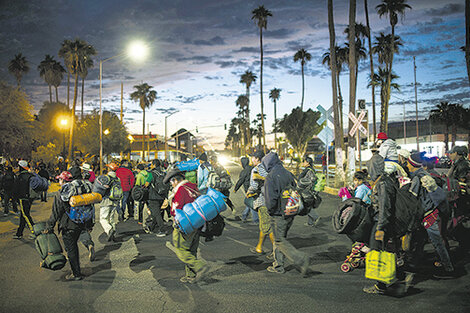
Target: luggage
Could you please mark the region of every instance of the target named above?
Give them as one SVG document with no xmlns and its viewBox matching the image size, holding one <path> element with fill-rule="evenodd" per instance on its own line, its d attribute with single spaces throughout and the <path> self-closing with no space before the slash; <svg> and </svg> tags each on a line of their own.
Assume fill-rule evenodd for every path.
<svg viewBox="0 0 470 313">
<path fill-rule="evenodd" d="M 118 178 L 111 178 L 110 186 L 109 199 L 114 201 L 118 201 L 122 199 L 123 197 L 123 191 L 121 185 L 120 179 Z"/>
<path fill-rule="evenodd" d="M 397 190 L 395 206 L 395 215 L 393 231 L 396 236 L 400 237 L 408 233 L 410 233 L 419 228 L 422 222 L 424 211 L 421 206 L 421 202 L 409 191 L 409 185 L 404 185 L 403 187 Z"/>
<path fill-rule="evenodd" d="M 103 196 L 104 196 L 110 187 L 112 182 L 110 177 L 107 175 L 99 175 L 95 180 L 93 184 L 93 192 L 98 193 L 99 193 Z"/>
<path fill-rule="evenodd" d="M 102 201 L 102 195 L 98 193 L 89 193 L 85 194 L 77 195 L 70 197 L 69 203 L 71 207 L 81 206 L 98 203 Z"/>
<path fill-rule="evenodd" d="M 233 183 L 232 183 L 230 175 L 225 171 L 212 170 L 209 172 L 208 181 L 208 186 L 211 188 L 221 191 L 229 190 L 232 187 Z"/>
<path fill-rule="evenodd" d="M 42 267 L 53 270 L 59 270 L 63 268 L 66 263 L 66 259 L 63 253 L 61 245 L 55 233 L 42 233 L 46 228 L 46 223 L 38 223 L 33 226 L 33 231 L 36 236 L 35 243 L 36 249 L 40 255 L 43 261 L 41 264 Z"/>
<path fill-rule="evenodd" d="M 396 271 L 396 257 L 394 253 L 383 251 L 373 250 L 366 254 L 366 264 L 365 277 L 374 280 L 380 281 L 384 283 L 389 284 L 395 279 Z"/>
<path fill-rule="evenodd" d="M 48 180 L 47 179 L 36 174 L 32 174 L 34 175 L 31 177 L 29 182 L 30 186 L 31 189 L 36 192 L 40 192 L 47 191 L 49 186 Z"/>
<path fill-rule="evenodd" d="M 284 217 L 288 217 L 298 215 L 307 215 L 309 210 L 304 205 L 302 201 L 301 196 L 299 192 L 296 187 L 291 186 L 286 187 L 281 193 L 280 206 Z"/>
<path fill-rule="evenodd" d="M 185 174 L 185 179 L 191 182 L 192 183 L 197 184 L 197 171 L 187 171 Z"/>
<path fill-rule="evenodd" d="M 146 201 L 148 198 L 148 189 L 142 186 L 137 185 L 135 186 L 134 186 L 131 192 L 131 194 L 132 198 L 136 201 Z"/>
<path fill-rule="evenodd" d="M 316 174 L 317 178 L 317 182 L 315 186 L 315 191 L 319 192 L 324 190 L 326 183 L 326 177 L 325 175 L 321 173 L 318 173 Z"/>
<path fill-rule="evenodd" d="M 167 197 L 170 186 L 167 184 L 163 183 L 164 177 L 165 177 L 165 173 L 161 171 L 151 171 L 152 176 L 152 180 L 150 183 L 149 198 L 152 199 L 157 199 L 161 198 L 165 199 Z"/>
<path fill-rule="evenodd" d="M 215 237 L 221 236 L 225 226 L 224 218 L 219 214 L 215 217 L 215 218 L 210 221 L 206 222 L 205 229 L 203 227 L 203 230 L 200 235 L 204 237 L 208 237 L 217 236 Z"/>
<path fill-rule="evenodd" d="M 204 225 L 204 223 L 210 221 L 227 208 L 224 199 L 225 197 L 222 193 L 209 187 L 207 193 L 198 197 L 198 198 L 191 203 L 185 204 L 182 210 L 175 210 L 175 224 L 178 229 L 185 234 L 189 234 Z"/>
<path fill-rule="evenodd" d="M 335 211 L 332 216 L 333 229 L 340 234 L 345 234 L 353 241 L 364 242 L 368 242 L 373 224 L 371 208 L 360 199 L 356 198 L 350 198 L 340 203 L 339 207 Z"/>
<path fill-rule="evenodd" d="M 69 211 L 66 212 L 66 213 L 72 221 L 78 224 L 82 223 L 86 223 L 94 218 L 95 212 L 93 204 L 89 204 L 89 205 L 78 206 L 74 207 L 70 207 Z"/>
<path fill-rule="evenodd" d="M 177 168 L 182 171 L 194 171 L 198 169 L 199 164 L 199 160 L 196 158 L 186 161 L 177 162 L 176 165 Z"/>
</svg>

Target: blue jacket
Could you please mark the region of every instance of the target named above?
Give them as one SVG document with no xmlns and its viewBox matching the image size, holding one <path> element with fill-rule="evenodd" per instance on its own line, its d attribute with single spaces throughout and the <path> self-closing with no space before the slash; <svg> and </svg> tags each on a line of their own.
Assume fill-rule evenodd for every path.
<svg viewBox="0 0 470 313">
<path fill-rule="evenodd" d="M 360 199 L 367 204 L 371 204 L 370 193 L 371 195 L 371 189 L 367 186 L 365 184 L 361 184 L 355 189 L 355 193 L 354 195 L 355 197 Z"/>
<path fill-rule="evenodd" d="M 204 162 L 198 166 L 197 175 L 197 186 L 200 191 L 204 191 L 205 190 L 209 187 L 208 184 L 209 173 L 212 169 L 211 165 L 207 162 Z"/>
</svg>

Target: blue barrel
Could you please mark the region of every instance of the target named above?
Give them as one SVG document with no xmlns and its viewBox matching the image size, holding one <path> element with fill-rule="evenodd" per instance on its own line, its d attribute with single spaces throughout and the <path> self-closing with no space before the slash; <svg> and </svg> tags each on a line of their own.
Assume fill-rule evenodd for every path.
<svg viewBox="0 0 470 313">
<path fill-rule="evenodd" d="M 185 161 L 177 162 L 176 165 L 177 168 L 182 171 L 196 171 L 199 165 L 199 160 L 196 158 L 195 158 L 187 161 Z"/>
<path fill-rule="evenodd" d="M 183 210 L 176 210 L 175 215 L 175 223 L 179 229 L 181 231 L 186 234 L 190 234 L 197 229 L 203 226 L 205 222 L 212 220 L 222 211 L 226 210 L 226 205 L 224 200 L 225 196 L 221 193 L 209 187 L 206 195 L 199 196 L 194 202 L 184 205 Z"/>
</svg>

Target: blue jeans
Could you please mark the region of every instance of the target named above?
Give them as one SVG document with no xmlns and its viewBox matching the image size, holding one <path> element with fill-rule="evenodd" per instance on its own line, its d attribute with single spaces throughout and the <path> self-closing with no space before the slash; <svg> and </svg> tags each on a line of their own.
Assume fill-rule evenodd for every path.
<svg viewBox="0 0 470 313">
<path fill-rule="evenodd" d="M 252 220 L 253 222 L 258 224 L 259 222 L 259 220 L 258 213 L 254 210 L 247 206 L 246 207 L 242 214 L 242 220 L 246 221 L 248 217 L 251 210 L 252 217 Z"/>
<path fill-rule="evenodd" d="M 117 208 L 117 210 L 120 216 L 124 216 L 125 210 L 127 205 L 127 201 L 130 195 L 130 191 L 123 191 L 123 196 L 119 205 Z M 130 216 L 130 213 L 129 214 Z"/>
<path fill-rule="evenodd" d="M 286 257 L 293 263 L 297 265 L 302 265 L 302 264 L 308 256 L 303 252 L 296 249 L 287 239 L 287 234 L 289 230 L 293 223 L 294 217 L 285 218 L 281 216 L 272 216 L 271 223 L 272 227 L 274 236 L 274 246 L 273 244 L 274 252 L 274 258 L 273 267 L 278 270 L 284 270 L 284 261 Z"/>
<path fill-rule="evenodd" d="M 307 223 L 310 225 L 314 225 L 315 221 L 320 218 L 320 217 L 314 208 L 311 208 L 307 216 L 308 218 Z"/>
<path fill-rule="evenodd" d="M 432 226 L 426 229 L 426 230 L 431 242 L 435 249 L 446 271 L 453 271 L 454 269 L 450 259 L 450 257 L 446 248 L 443 240 L 439 230 L 439 225 L 437 221 L 432 225 Z"/>
</svg>

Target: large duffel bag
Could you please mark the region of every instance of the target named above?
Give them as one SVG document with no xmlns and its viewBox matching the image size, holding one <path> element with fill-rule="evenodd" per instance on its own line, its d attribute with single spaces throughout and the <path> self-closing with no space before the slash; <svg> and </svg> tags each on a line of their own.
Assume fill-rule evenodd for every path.
<svg viewBox="0 0 470 313">
<path fill-rule="evenodd" d="M 189 234 L 201 227 L 207 222 L 212 220 L 220 213 L 226 209 L 226 204 L 224 200 L 225 197 L 222 193 L 209 187 L 207 193 L 198 197 L 194 202 L 184 205 L 183 210 L 175 210 L 175 224 L 180 231 L 186 234 Z"/>
<path fill-rule="evenodd" d="M 46 178 L 42 177 L 37 174 L 33 174 L 33 175 L 30 180 L 29 184 L 31 189 L 36 192 L 40 192 L 47 191 L 49 186 L 48 180 Z"/>
<path fill-rule="evenodd" d="M 112 181 L 110 177 L 107 175 L 99 175 L 95 180 L 93 184 L 93 190 L 91 190 L 95 193 L 100 193 L 103 197 L 109 189 L 110 189 Z"/>
<path fill-rule="evenodd" d="M 38 223 L 33 226 L 33 231 L 36 236 L 35 243 L 36 249 L 40 255 L 42 259 L 41 266 L 48 269 L 53 270 L 59 270 L 63 268 L 66 263 L 66 259 L 63 253 L 61 245 L 55 233 L 42 233 L 46 228 L 46 223 L 42 222 L 43 223 Z"/>
<path fill-rule="evenodd" d="M 196 158 L 186 161 L 177 162 L 176 165 L 177 168 L 182 171 L 194 171 L 198 169 L 199 164 L 199 160 Z"/>
<path fill-rule="evenodd" d="M 195 184 L 197 184 L 197 171 L 189 171 L 185 172 L 185 179 Z"/>
<path fill-rule="evenodd" d="M 352 241 L 368 242 L 373 224 L 371 208 L 360 199 L 356 198 L 351 198 L 342 202 L 339 206 L 337 210 L 333 213 L 332 220 L 333 227 L 336 232 L 340 234 L 346 234 Z"/>
</svg>

